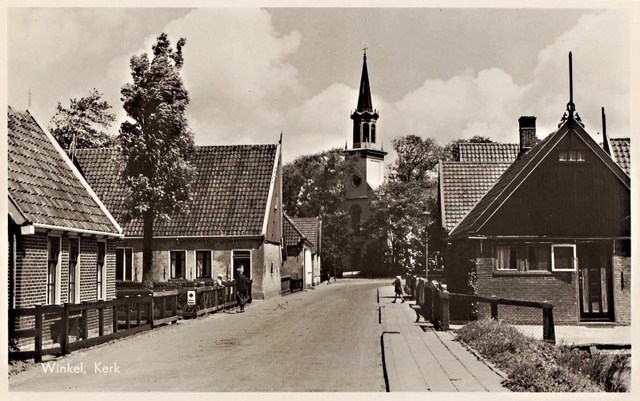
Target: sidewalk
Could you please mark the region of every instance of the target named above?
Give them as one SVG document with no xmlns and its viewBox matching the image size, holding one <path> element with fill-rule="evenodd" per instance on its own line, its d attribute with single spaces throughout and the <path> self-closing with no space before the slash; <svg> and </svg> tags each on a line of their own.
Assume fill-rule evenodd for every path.
<svg viewBox="0 0 640 401">
<path fill-rule="evenodd" d="M 437 332 L 427 323 L 415 323 L 416 314 L 412 308 L 413 301 L 393 303 L 393 286 L 379 288 L 380 321 L 383 329 L 382 339 L 384 368 L 389 391 L 393 392 L 404 391 L 468 392 L 509 391 L 501 385 L 503 378 L 459 344 L 450 332 Z"/>
</svg>

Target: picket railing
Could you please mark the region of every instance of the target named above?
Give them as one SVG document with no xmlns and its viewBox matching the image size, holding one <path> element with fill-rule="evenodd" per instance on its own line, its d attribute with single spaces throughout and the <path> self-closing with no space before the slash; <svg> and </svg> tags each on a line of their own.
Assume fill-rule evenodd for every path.
<svg viewBox="0 0 640 401">
<path fill-rule="evenodd" d="M 448 330 L 450 325 L 450 299 L 455 299 L 463 301 L 485 303 L 490 304 L 491 310 L 491 317 L 498 320 L 498 305 L 504 305 L 535 308 L 542 310 L 543 338 L 547 342 L 555 343 L 555 329 L 553 315 L 553 305 L 546 301 L 540 302 L 534 301 L 500 298 L 493 296 L 489 297 L 455 293 L 448 293 L 446 285 L 433 281 L 427 281 L 424 279 L 413 276 L 409 276 L 406 281 L 406 289 L 408 294 L 414 297 L 419 308 L 417 312 L 427 320 L 431 322 L 437 330 Z"/>
<path fill-rule="evenodd" d="M 10 310 L 10 337 L 16 341 L 33 338 L 33 350 L 9 352 L 10 359 L 33 359 L 39 363 L 44 355 L 68 354 L 72 351 L 132 335 L 150 329 L 159 325 L 174 322 L 178 320 L 177 305 L 178 290 L 155 292 L 150 295 L 119 298 L 107 301 L 84 302 L 79 304 L 50 305 Z M 33 316 L 35 324 L 26 328 L 15 329 L 16 321 Z M 52 340 L 48 347 L 44 348 L 44 334 L 48 331 Z M 111 322 L 107 321 L 110 314 Z"/>
</svg>

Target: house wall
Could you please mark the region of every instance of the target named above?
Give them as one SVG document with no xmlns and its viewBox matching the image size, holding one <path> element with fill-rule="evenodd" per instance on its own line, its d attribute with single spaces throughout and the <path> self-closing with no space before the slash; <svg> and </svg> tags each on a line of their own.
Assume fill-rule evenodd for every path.
<svg viewBox="0 0 640 401">
<path fill-rule="evenodd" d="M 313 256 L 313 267 L 314 271 L 313 276 L 313 284 L 315 285 L 319 285 L 321 281 L 321 259 L 319 255 L 315 254 Z"/>
<path fill-rule="evenodd" d="M 44 232 L 38 232 L 33 235 L 18 236 L 16 245 L 15 290 L 15 308 L 23 308 L 46 303 L 46 293 L 48 254 L 48 234 Z M 97 296 L 96 279 L 96 238 L 82 237 L 80 241 L 80 276 L 78 281 L 80 285 L 80 301 L 95 301 Z M 58 284 L 61 304 L 68 301 L 69 269 L 69 236 L 64 233 L 61 237 L 60 271 Z M 106 240 L 107 245 L 105 258 L 106 266 L 106 299 L 115 298 L 115 246 L 113 240 Z"/>
<path fill-rule="evenodd" d="M 15 308 L 27 308 L 40 304 L 46 304 L 46 291 L 48 259 L 48 239 L 49 235 L 45 232 L 37 232 L 32 235 L 17 235 L 16 248 L 15 269 L 14 273 L 15 283 L 14 292 Z M 96 272 L 96 259 L 97 239 L 93 237 L 80 237 L 79 276 L 77 281 L 80 286 L 80 301 L 97 301 Z M 69 237 L 67 233 L 61 233 L 61 251 L 59 261 L 58 287 L 60 304 L 68 302 L 69 270 Z M 106 301 L 115 298 L 115 240 L 106 240 L 105 268 L 106 272 Z M 48 315 L 43 320 L 43 346 L 53 343 L 50 336 L 51 326 L 60 318 L 54 315 Z M 34 317 L 23 317 L 15 321 L 15 329 L 33 328 L 34 322 Z M 97 311 L 90 311 L 88 322 L 90 332 L 98 329 Z M 17 344 L 20 349 L 24 350 L 33 349 L 33 339 L 20 339 Z M 105 318 L 110 318 L 111 311 L 107 310 Z"/>
<path fill-rule="evenodd" d="M 249 250 L 251 254 L 251 278 L 253 279 L 252 294 L 254 298 L 260 299 L 274 295 L 273 286 L 277 276 L 277 294 L 280 294 L 280 268 L 282 263 L 279 245 L 263 243 L 259 238 L 186 238 L 154 239 L 153 262 L 154 266 L 153 277 L 155 282 L 165 282 L 171 280 L 170 251 L 175 250 L 186 250 L 186 280 L 196 280 L 195 255 L 195 250 L 212 250 L 212 276 L 215 277 L 219 274 L 230 280 L 234 277 L 232 258 L 233 250 Z M 119 246 L 133 248 L 133 265 L 135 281 L 142 282 L 142 239 L 126 239 Z M 270 271 L 272 260 L 274 264 L 274 272 L 273 277 Z M 275 253 L 272 248 L 277 249 Z"/>
<path fill-rule="evenodd" d="M 283 236 L 283 219 L 282 196 L 282 162 L 280 157 L 277 162 L 278 164 L 273 189 L 271 201 L 268 209 L 266 233 L 265 234 L 265 239 L 273 243 L 281 244 Z"/>
<path fill-rule="evenodd" d="M 301 277 L 303 276 L 303 268 L 304 248 L 296 247 L 287 247 L 288 251 L 287 253 L 288 257 L 283 263 L 281 274 L 282 276 Z"/>
</svg>

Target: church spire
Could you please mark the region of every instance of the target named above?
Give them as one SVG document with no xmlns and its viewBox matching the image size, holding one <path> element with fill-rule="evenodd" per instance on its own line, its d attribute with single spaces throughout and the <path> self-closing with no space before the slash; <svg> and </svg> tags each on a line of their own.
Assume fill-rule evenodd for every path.
<svg viewBox="0 0 640 401">
<path fill-rule="evenodd" d="M 363 64 L 359 92 L 357 111 L 373 111 L 372 101 L 368 75 L 367 62 L 366 63 L 367 58 L 366 53 L 367 47 L 363 47 Z"/>
</svg>

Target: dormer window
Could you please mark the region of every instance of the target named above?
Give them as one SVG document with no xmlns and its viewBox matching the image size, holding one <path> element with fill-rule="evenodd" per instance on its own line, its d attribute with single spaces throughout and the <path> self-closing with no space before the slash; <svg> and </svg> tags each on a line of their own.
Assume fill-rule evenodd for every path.
<svg viewBox="0 0 640 401">
<path fill-rule="evenodd" d="M 581 150 L 561 150 L 558 154 L 558 160 L 561 162 L 584 162 L 585 160 L 585 155 L 583 151 Z"/>
</svg>

